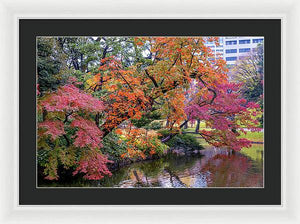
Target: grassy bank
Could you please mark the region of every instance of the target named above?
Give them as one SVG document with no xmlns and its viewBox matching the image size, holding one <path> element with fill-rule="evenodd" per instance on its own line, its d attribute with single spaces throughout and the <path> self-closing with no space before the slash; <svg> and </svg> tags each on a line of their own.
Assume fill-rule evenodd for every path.
<svg viewBox="0 0 300 224">
<path fill-rule="evenodd" d="M 263 144 L 251 144 L 253 145 L 249 148 L 244 148 L 239 152 L 251 158 L 252 160 L 257 161 L 261 161 L 263 160 L 263 156 L 264 146 Z"/>
<path fill-rule="evenodd" d="M 263 142 L 264 140 L 264 132 L 249 132 L 246 134 L 240 134 L 242 135 L 238 137 L 241 138 L 245 138 L 251 141 L 256 142 Z M 184 135 L 188 135 L 196 138 L 198 143 L 203 146 L 207 146 L 209 144 L 198 134 L 188 133 Z"/>
<path fill-rule="evenodd" d="M 264 132 L 247 132 L 247 134 L 243 134 L 239 137 L 242 138 L 246 138 L 252 141 L 257 142 L 263 142 L 264 140 Z"/>
<path fill-rule="evenodd" d="M 256 161 L 263 161 L 263 157 L 264 145 L 262 144 L 251 144 L 253 145 L 249 148 L 244 148 L 239 152 L 242 154 L 249 157 L 253 160 Z M 247 134 L 243 134 L 239 137 L 242 138 L 246 138 L 254 142 L 263 142 L 264 140 L 264 133 L 262 132 L 248 132 Z M 210 145 L 202 138 L 198 138 L 201 136 L 198 134 L 193 134 L 189 133 L 185 135 L 189 135 L 195 137 L 196 137 L 198 143 L 202 146 L 206 148 L 210 147 Z"/>
</svg>

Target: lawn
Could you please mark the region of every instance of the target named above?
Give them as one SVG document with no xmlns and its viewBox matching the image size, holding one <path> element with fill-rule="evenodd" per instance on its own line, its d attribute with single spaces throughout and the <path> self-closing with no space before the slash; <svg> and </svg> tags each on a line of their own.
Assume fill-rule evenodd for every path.
<svg viewBox="0 0 300 224">
<path fill-rule="evenodd" d="M 252 141 L 257 142 L 263 142 L 264 140 L 264 132 L 247 132 L 247 134 L 240 134 L 242 135 L 238 138 L 246 138 Z M 189 126 L 187 129 L 182 129 L 183 132 L 195 132 L 196 124 L 192 125 L 194 126 L 192 128 L 190 123 Z M 211 130 L 210 128 L 206 128 L 205 122 L 201 122 L 200 125 L 200 130 L 207 130 L 207 131 Z M 200 135 L 196 134 L 195 135 L 196 136 L 200 137 Z M 195 134 L 190 134 L 193 135 Z"/>
<path fill-rule="evenodd" d="M 204 147 L 206 147 L 210 145 L 202 138 L 201 137 L 199 134 L 195 134 L 187 133 L 189 134 L 185 134 L 187 135 L 195 137 L 198 143 Z"/>
<path fill-rule="evenodd" d="M 251 144 L 253 145 L 249 148 L 244 148 L 239 152 L 251 158 L 252 160 L 257 161 L 261 161 L 263 158 L 264 145 L 262 144 Z"/>
<path fill-rule="evenodd" d="M 264 144 L 251 144 L 253 145 L 249 148 L 244 148 L 239 152 L 251 158 L 252 160 L 257 161 L 262 161 L 263 159 Z M 263 132 L 249 132 L 245 135 L 243 135 L 240 137 L 247 138 L 252 141 L 257 142 L 263 142 Z M 210 145 L 202 138 L 198 138 L 201 136 L 198 134 L 190 134 L 190 133 L 186 135 L 188 135 L 195 136 L 193 137 L 198 137 L 197 140 L 199 144 L 206 148 L 208 148 Z"/>
<path fill-rule="evenodd" d="M 246 138 L 250 140 L 250 141 L 257 142 L 263 142 L 264 140 L 264 132 L 247 132 L 247 134 L 243 134 L 238 138 Z M 197 140 L 199 144 L 205 147 L 210 145 L 198 134 L 195 134 L 189 133 L 185 135 L 189 135 L 195 137 L 196 137 Z M 190 131 L 189 129 L 185 129 L 184 131 Z M 190 130 L 193 131 L 195 130 Z M 262 143 L 261 145 L 263 146 Z"/>
<path fill-rule="evenodd" d="M 247 134 L 241 134 L 240 138 L 246 138 L 252 141 L 257 142 L 263 142 L 264 140 L 264 132 L 247 132 Z"/>
</svg>

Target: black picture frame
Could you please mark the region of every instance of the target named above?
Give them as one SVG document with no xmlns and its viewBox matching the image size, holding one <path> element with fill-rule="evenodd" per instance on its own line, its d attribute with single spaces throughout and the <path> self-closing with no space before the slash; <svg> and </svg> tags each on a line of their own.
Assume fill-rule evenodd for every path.
<svg viewBox="0 0 300 224">
<path fill-rule="evenodd" d="M 281 205 L 281 199 L 281 19 L 213 19 L 203 20 L 181 19 L 147 20 L 111 19 L 107 20 L 93 19 L 19 19 L 19 26 L 19 137 L 19 205 L 26 205 Z M 221 36 L 264 36 L 265 44 L 265 82 L 264 127 L 265 179 L 264 188 L 243 188 L 183 189 L 141 189 L 137 188 L 133 189 L 107 188 L 103 189 L 73 188 L 60 189 L 50 188 L 36 188 L 36 36 L 96 36 L 98 35 L 115 36 Z"/>
</svg>

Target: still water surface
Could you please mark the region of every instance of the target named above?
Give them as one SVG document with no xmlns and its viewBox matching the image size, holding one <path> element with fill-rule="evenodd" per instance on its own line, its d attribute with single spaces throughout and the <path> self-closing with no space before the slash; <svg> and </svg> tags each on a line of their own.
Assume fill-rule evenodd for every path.
<svg viewBox="0 0 300 224">
<path fill-rule="evenodd" d="M 128 188 L 141 187 L 183 188 L 196 188 L 219 187 L 263 187 L 263 145 L 255 144 L 251 148 L 242 150 L 241 152 L 233 152 L 228 150 L 209 147 L 202 151 L 202 155 L 194 157 L 180 157 L 170 156 L 167 158 L 162 158 L 157 160 L 138 162 L 113 172 L 113 176 L 105 178 L 100 181 L 75 181 L 71 183 L 62 185 L 53 183 L 49 187 L 112 187 Z"/>
</svg>

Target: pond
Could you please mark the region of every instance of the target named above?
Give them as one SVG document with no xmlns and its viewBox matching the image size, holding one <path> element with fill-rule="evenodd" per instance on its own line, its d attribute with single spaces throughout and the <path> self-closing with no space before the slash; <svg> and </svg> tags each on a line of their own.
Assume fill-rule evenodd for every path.
<svg viewBox="0 0 300 224">
<path fill-rule="evenodd" d="M 125 188 L 142 187 L 181 188 L 196 188 L 219 187 L 263 187 L 263 144 L 254 144 L 251 148 L 243 150 L 239 152 L 235 152 L 225 149 L 220 149 L 209 147 L 201 151 L 201 155 L 192 157 L 182 157 L 170 156 L 156 160 L 152 160 L 135 163 L 113 172 L 113 176 L 104 178 L 100 181 L 86 181 L 80 180 L 62 184 L 56 183 L 49 184 L 41 183 L 40 186 L 55 187 L 116 187 Z"/>
</svg>

